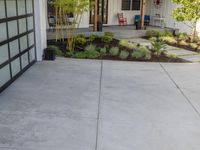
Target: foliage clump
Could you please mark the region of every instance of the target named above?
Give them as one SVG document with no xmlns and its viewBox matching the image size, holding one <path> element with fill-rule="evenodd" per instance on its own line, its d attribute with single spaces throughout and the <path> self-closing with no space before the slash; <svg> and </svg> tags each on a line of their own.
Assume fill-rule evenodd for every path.
<svg viewBox="0 0 200 150">
<path fill-rule="evenodd" d="M 133 49 L 137 47 L 134 43 L 129 42 L 126 40 L 120 40 L 119 43 L 119 45 L 130 49 Z"/>
<path fill-rule="evenodd" d="M 198 45 L 195 43 L 190 43 L 190 47 L 193 49 L 197 49 Z"/>
<path fill-rule="evenodd" d="M 141 46 L 137 47 L 138 48 L 134 51 L 133 51 L 132 55 L 131 53 L 132 58 L 143 60 L 147 60 L 151 59 L 151 53 L 147 48 L 143 46 Z"/>
<path fill-rule="evenodd" d="M 167 43 L 172 44 L 177 44 L 177 40 L 173 37 L 167 36 L 162 36 L 164 37 L 160 37 L 159 40 L 160 40 Z"/>
<path fill-rule="evenodd" d="M 124 50 L 122 51 L 121 51 L 119 56 L 122 60 L 126 60 L 128 58 L 129 54 L 129 52 Z"/>
<path fill-rule="evenodd" d="M 159 56 L 163 53 L 165 52 L 165 46 L 163 42 L 158 40 L 151 43 L 152 44 L 152 48 L 150 49 L 152 53 L 158 57 Z"/>
<path fill-rule="evenodd" d="M 117 56 L 119 52 L 119 48 L 117 47 L 112 47 L 109 52 L 111 56 Z"/>
<path fill-rule="evenodd" d="M 87 43 L 87 41 L 84 35 L 78 35 L 75 39 L 75 43 L 83 46 Z"/>
<path fill-rule="evenodd" d="M 104 36 L 102 37 L 102 41 L 107 44 L 111 43 L 113 41 L 114 33 L 110 32 L 105 32 Z"/>
<path fill-rule="evenodd" d="M 179 45 L 184 46 L 188 46 L 189 45 L 185 40 L 181 40 L 180 42 L 179 40 Z"/>
<path fill-rule="evenodd" d="M 150 38 L 153 37 L 159 37 L 160 36 L 160 32 L 155 30 L 148 30 L 146 33 L 146 37 Z"/>
<path fill-rule="evenodd" d="M 188 37 L 187 33 L 183 32 L 185 33 L 179 33 L 177 36 L 179 41 L 183 41 L 181 40 L 186 41 L 189 39 L 189 35 Z"/>
<path fill-rule="evenodd" d="M 85 47 L 86 52 L 87 51 L 93 51 L 97 50 L 97 49 L 96 45 L 92 44 L 88 45 Z"/>
<path fill-rule="evenodd" d="M 87 51 L 77 52 L 72 56 L 75 58 L 80 58 L 93 59 L 100 57 L 100 53 L 94 50 L 92 51 Z"/>
<path fill-rule="evenodd" d="M 58 56 L 63 56 L 63 52 L 59 49 L 60 48 L 54 45 L 50 45 L 47 47 L 53 50 L 55 55 Z"/>
<path fill-rule="evenodd" d="M 101 48 L 99 49 L 101 50 L 99 50 L 101 54 L 106 54 L 107 52 L 107 48 L 105 47 Z"/>
</svg>

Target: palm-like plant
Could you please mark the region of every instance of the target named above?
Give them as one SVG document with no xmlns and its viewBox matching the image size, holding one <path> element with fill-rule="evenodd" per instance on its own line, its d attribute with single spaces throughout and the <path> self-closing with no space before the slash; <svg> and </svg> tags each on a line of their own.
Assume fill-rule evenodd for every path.
<svg viewBox="0 0 200 150">
<path fill-rule="evenodd" d="M 150 49 L 154 55 L 156 55 L 158 57 L 167 50 L 165 50 L 166 48 L 165 44 L 161 41 L 159 40 L 157 40 L 151 43 L 152 45 L 151 49 Z"/>
</svg>

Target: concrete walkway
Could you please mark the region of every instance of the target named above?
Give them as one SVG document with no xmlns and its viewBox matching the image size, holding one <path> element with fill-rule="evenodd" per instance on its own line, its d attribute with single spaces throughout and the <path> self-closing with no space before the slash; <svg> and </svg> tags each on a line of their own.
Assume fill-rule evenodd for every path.
<svg viewBox="0 0 200 150">
<path fill-rule="evenodd" d="M 166 50 L 168 54 L 170 54 L 174 55 L 179 58 L 181 58 L 189 62 L 200 62 L 200 54 L 198 52 L 194 52 L 189 50 L 176 47 L 168 45 L 166 45 Z M 141 38 L 133 38 L 129 39 L 126 39 L 127 41 L 139 44 L 146 46 L 151 46 L 151 41 Z"/>
<path fill-rule="evenodd" d="M 63 59 L 59 58 L 54 62 L 41 62 L 37 63 L 0 95 L 0 150 L 199 150 L 200 148 L 200 88 L 200 64 L 194 64 L 149 63 L 135 62 L 107 61 Z"/>
</svg>

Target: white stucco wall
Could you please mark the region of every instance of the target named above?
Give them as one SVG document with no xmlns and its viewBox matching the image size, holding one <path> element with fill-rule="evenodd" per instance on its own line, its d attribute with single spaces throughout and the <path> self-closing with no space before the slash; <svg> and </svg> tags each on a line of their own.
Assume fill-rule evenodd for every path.
<svg viewBox="0 0 200 150">
<path fill-rule="evenodd" d="M 155 16 L 155 14 L 159 14 L 166 19 L 165 20 L 166 27 L 173 28 L 177 28 L 181 31 L 179 32 L 187 32 L 189 35 L 192 31 L 191 28 L 190 28 L 185 24 L 181 22 L 177 22 L 177 21 L 173 19 L 172 14 L 173 9 L 174 9 L 178 6 L 176 5 L 175 4 L 170 1 L 172 0 L 163 0 L 163 2 L 160 8 L 157 9 L 154 5 L 154 0 L 147 0 L 146 3 L 146 10 L 145 14 L 149 14 L 151 17 L 151 23 L 149 24 L 154 25 L 153 22 L 153 16 Z M 198 26 L 198 30 L 200 31 L 200 26 Z"/>
<path fill-rule="evenodd" d="M 131 10 L 127 11 L 123 11 L 121 10 L 122 4 L 122 0 L 107 0 L 109 1 L 108 4 L 108 25 L 118 25 L 118 22 L 117 13 L 123 13 L 125 18 L 127 18 L 128 24 L 133 24 L 134 22 L 133 18 L 136 14 L 140 14 L 140 11 L 133 11 Z"/>
<path fill-rule="evenodd" d="M 47 43 L 46 28 L 47 11 L 46 12 L 47 5 L 46 0 L 34 0 L 35 20 L 35 26 L 36 44 L 37 60 L 37 61 L 41 61 L 42 60 L 43 50 L 47 47 Z"/>
<path fill-rule="evenodd" d="M 133 10 L 127 11 L 122 11 L 121 9 L 122 5 L 121 1 L 123 0 L 108 0 L 108 21 L 107 25 L 118 25 L 118 22 L 117 13 L 123 13 L 125 18 L 127 18 L 128 24 L 133 24 L 134 22 L 133 18 L 136 14 L 140 14 L 140 11 L 131 11 Z M 82 19 L 81 21 L 80 28 L 85 28 L 89 27 L 89 23 L 90 13 L 88 12 L 84 14 Z"/>
</svg>

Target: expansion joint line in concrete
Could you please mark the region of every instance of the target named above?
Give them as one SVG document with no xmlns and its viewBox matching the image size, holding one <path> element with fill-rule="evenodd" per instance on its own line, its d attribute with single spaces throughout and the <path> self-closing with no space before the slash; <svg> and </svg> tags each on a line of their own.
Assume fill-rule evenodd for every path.
<svg viewBox="0 0 200 150">
<path fill-rule="evenodd" d="M 99 85 L 99 90 L 98 101 L 98 105 L 97 120 L 96 133 L 96 137 L 95 150 L 99 149 L 98 148 L 98 140 L 99 130 L 99 126 L 100 112 L 101 98 L 102 83 L 102 79 L 103 67 L 103 60 L 101 60 L 100 74 Z"/>
<path fill-rule="evenodd" d="M 194 110 L 197 114 L 200 118 L 200 113 L 192 103 L 189 98 L 188 98 L 180 87 L 172 77 L 169 73 L 164 67 L 161 63 L 159 63 L 161 67 L 167 75 L 169 78 L 177 88 L 185 99 Z"/>
</svg>

